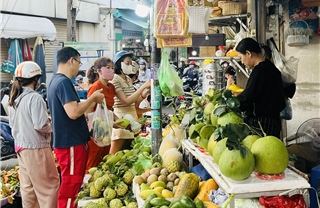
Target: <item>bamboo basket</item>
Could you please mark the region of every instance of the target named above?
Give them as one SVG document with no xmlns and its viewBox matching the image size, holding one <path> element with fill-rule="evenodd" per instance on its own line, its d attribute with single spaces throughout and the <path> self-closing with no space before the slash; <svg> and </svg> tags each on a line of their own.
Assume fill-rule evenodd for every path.
<svg viewBox="0 0 320 208">
<path fill-rule="evenodd" d="M 223 16 L 230 15 L 241 14 L 246 13 L 247 9 L 247 3 L 243 2 L 225 1 L 218 1 L 218 8 L 219 6 L 222 10 L 222 14 Z"/>
</svg>

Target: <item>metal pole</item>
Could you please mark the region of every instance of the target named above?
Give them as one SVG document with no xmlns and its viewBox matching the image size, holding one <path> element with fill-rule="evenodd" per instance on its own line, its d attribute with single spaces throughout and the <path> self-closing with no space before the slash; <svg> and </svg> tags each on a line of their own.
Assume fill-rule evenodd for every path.
<svg viewBox="0 0 320 208">
<path fill-rule="evenodd" d="M 256 24 L 257 32 L 256 30 L 257 38 L 257 42 L 262 43 L 266 43 L 266 0 L 256 0 Z"/>
<path fill-rule="evenodd" d="M 159 63 L 156 63 L 157 58 L 156 49 L 156 40 L 154 36 L 154 2 L 155 1 L 151 0 L 150 21 L 150 32 L 149 30 L 150 37 L 149 41 L 151 48 L 151 75 L 152 73 L 151 80 L 151 124 L 152 146 L 152 154 L 153 156 L 157 154 L 159 150 L 162 136 L 162 101 L 161 90 L 160 88 L 158 79 L 157 74 L 159 66 Z"/>
<path fill-rule="evenodd" d="M 76 40 L 76 28 L 75 30 L 76 26 L 76 9 L 73 5 L 73 0 L 68 0 L 67 3 L 67 41 L 70 41 L 75 42 Z"/>
</svg>

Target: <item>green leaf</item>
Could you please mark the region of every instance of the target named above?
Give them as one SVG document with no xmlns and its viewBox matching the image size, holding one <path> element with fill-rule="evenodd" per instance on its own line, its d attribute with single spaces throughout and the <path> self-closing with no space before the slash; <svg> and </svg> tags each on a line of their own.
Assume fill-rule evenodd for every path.
<svg viewBox="0 0 320 208">
<path fill-rule="evenodd" d="M 243 158 L 246 158 L 248 155 L 248 149 L 246 148 L 242 145 L 240 147 L 240 153 Z"/>
<path fill-rule="evenodd" d="M 231 91 L 229 90 L 225 90 L 222 94 L 223 98 L 226 100 L 233 97 L 233 95 Z"/>
<path fill-rule="evenodd" d="M 225 99 L 221 96 L 223 95 L 218 95 L 220 96 L 216 99 L 216 103 L 219 104 L 225 104 Z"/>
<path fill-rule="evenodd" d="M 240 106 L 240 101 L 235 97 L 230 97 L 232 98 L 228 98 L 226 101 L 227 106 L 231 108 L 239 108 Z"/>
<path fill-rule="evenodd" d="M 215 107 L 214 114 L 219 117 L 228 112 L 227 109 L 227 107 L 225 106 L 220 106 L 216 108 Z"/>
<path fill-rule="evenodd" d="M 223 133 L 224 129 L 222 127 L 218 127 L 214 132 L 214 135 L 215 141 L 219 141 L 223 139 Z"/>
<path fill-rule="evenodd" d="M 197 114 L 196 110 L 197 109 L 193 108 L 190 113 L 189 123 L 190 122 L 192 122 L 195 118 Z"/>
</svg>

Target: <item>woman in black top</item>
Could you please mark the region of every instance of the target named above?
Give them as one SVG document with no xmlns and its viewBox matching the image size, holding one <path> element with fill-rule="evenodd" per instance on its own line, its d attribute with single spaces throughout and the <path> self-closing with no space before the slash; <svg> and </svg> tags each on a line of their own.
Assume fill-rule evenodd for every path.
<svg viewBox="0 0 320 208">
<path fill-rule="evenodd" d="M 283 89 L 283 84 L 280 72 L 270 60 L 266 59 L 262 53 L 259 43 L 251 38 L 245 38 L 240 41 L 237 46 L 236 49 L 240 57 L 242 62 L 248 69 L 253 69 L 248 80 L 246 87 L 242 93 L 237 96 L 241 104 L 240 109 L 246 113 L 245 122 L 249 125 L 260 129 L 259 121 L 266 135 L 271 135 L 280 138 L 281 124 L 280 113 L 285 107 L 285 97 Z M 231 81 L 227 83 L 230 85 Z"/>
</svg>

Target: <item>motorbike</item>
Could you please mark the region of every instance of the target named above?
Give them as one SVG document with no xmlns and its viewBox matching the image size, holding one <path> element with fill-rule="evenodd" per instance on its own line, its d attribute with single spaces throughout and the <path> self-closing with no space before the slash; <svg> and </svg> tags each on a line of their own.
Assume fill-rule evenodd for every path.
<svg viewBox="0 0 320 208">
<path fill-rule="evenodd" d="M 0 116 L 0 124 L 1 128 L 0 135 L 0 142 L 1 156 L 0 160 L 4 160 L 12 158 L 16 156 L 14 148 L 14 140 L 11 133 L 11 129 L 9 125 L 8 117 L 6 116 Z"/>
<path fill-rule="evenodd" d="M 9 96 L 11 87 L 11 82 L 9 85 L 4 87 L 0 89 L 0 93 L 1 109 L 1 116 L 6 116 L 7 114 L 7 108 L 6 104 L 7 104 L 9 100 Z"/>
</svg>

